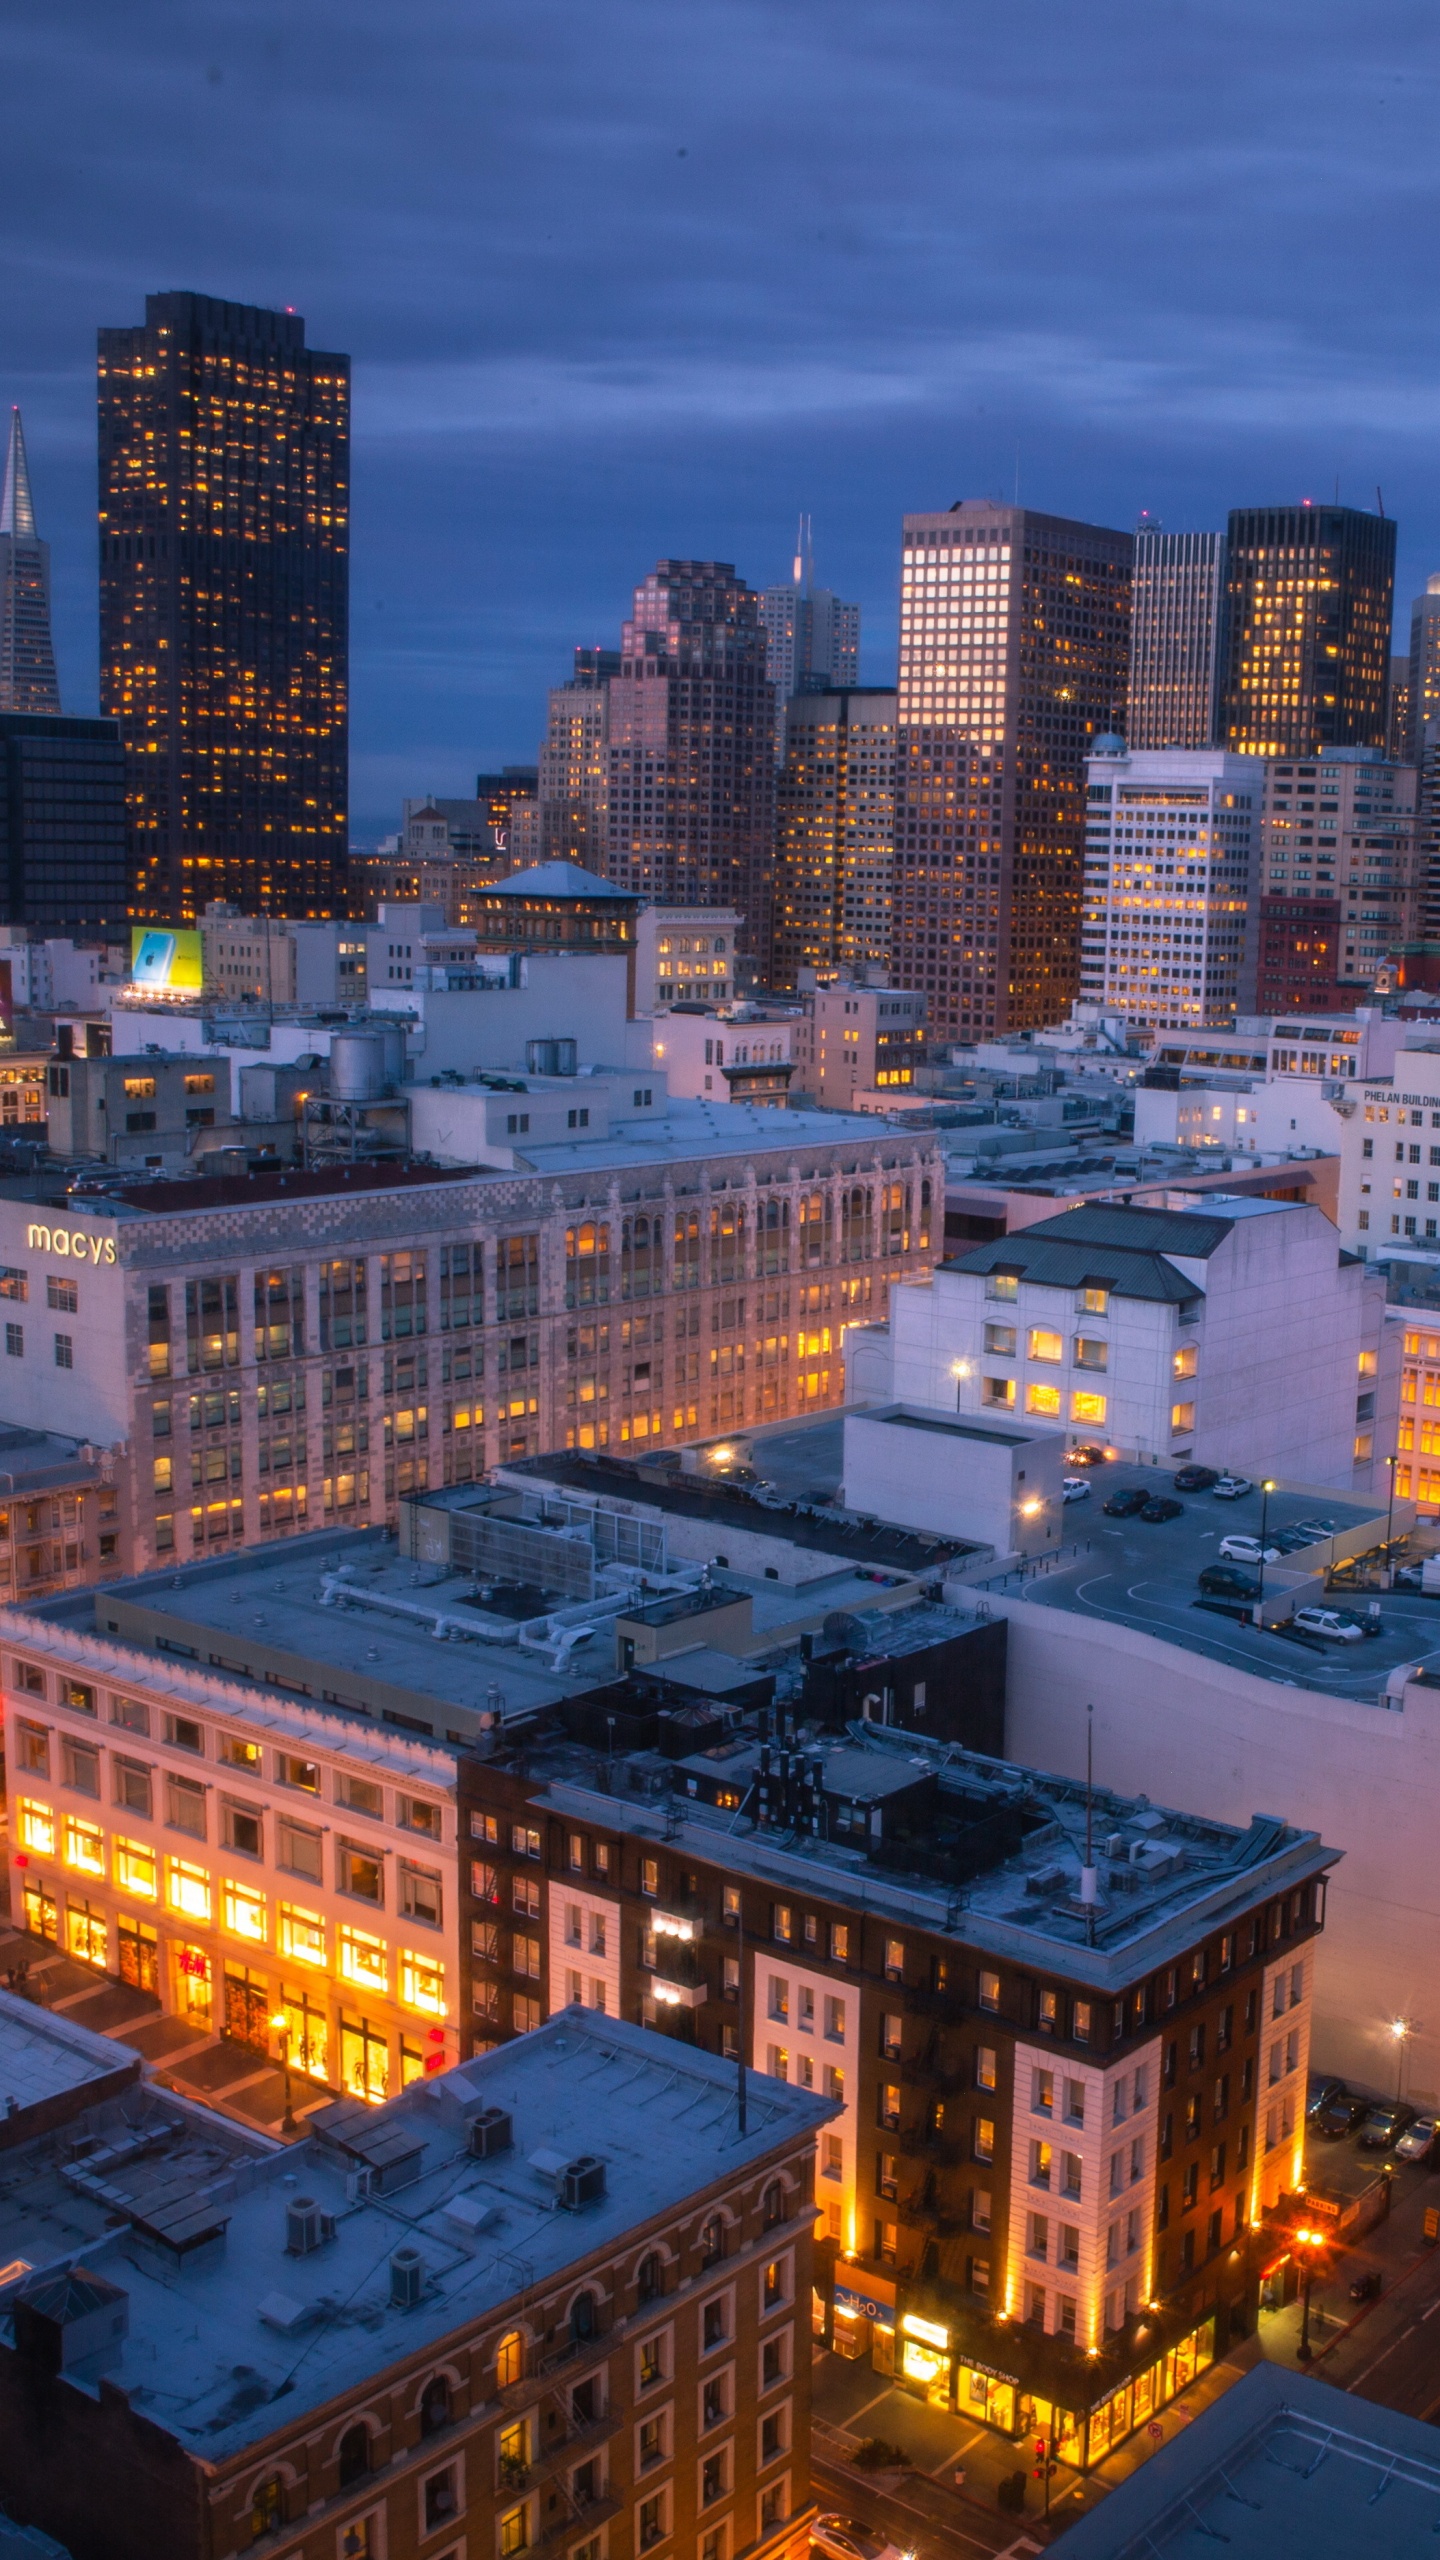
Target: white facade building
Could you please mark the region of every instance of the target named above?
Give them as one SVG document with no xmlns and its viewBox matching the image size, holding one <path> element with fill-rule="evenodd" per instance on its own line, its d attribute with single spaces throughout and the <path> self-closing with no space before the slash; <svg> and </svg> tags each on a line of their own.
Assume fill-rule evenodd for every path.
<svg viewBox="0 0 1440 2560">
<path fill-rule="evenodd" d="M 886 1399 L 980 1415 L 1016 1415 L 1156 1464 L 1184 1458 L 1318 1486 L 1369 1485 L 1377 1431 L 1377 1401 L 1398 1381 L 1378 1379 L 1384 1320 L 1384 1282 L 1341 1251 L 1331 1221 L 1313 1207 L 1264 1199 L 1219 1198 L 1203 1211 L 1104 1205 L 1076 1208 L 984 1245 L 891 1295 Z M 878 1384 L 874 1335 L 856 1343 L 854 1377 Z"/>
<path fill-rule="evenodd" d="M 1365 1255 L 1400 1241 L 1440 1242 L 1440 1048 L 1400 1052 L 1391 1077 L 1357 1087 L 1342 1130 L 1338 1221 L 1343 1242 Z"/>
<path fill-rule="evenodd" d="M 640 1014 L 654 1013 L 678 1001 L 727 1002 L 737 993 L 734 972 L 736 940 L 744 921 L 739 912 L 713 908 L 650 905 L 642 908 L 635 919 L 635 1011 Z"/>
<path fill-rule="evenodd" d="M 1119 739 L 1101 739 L 1088 763 L 1087 821 L 1080 996 L 1138 1027 L 1175 1031 L 1231 1021 L 1245 1001 L 1254 910 L 1263 774 L 1261 761 L 1214 749 L 1127 752 Z"/>
</svg>

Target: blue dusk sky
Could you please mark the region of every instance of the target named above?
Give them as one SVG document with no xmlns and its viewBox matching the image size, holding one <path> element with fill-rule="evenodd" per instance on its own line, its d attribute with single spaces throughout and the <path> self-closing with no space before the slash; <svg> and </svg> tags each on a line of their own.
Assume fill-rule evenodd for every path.
<svg viewBox="0 0 1440 2560">
<path fill-rule="evenodd" d="M 94 329 L 141 319 L 146 291 L 182 287 L 301 311 L 312 343 L 354 358 L 352 809 L 357 842 L 395 825 L 403 793 L 469 791 L 477 768 L 534 759 L 548 684 L 565 676 L 575 642 L 615 644 L 633 583 L 660 554 L 723 557 L 758 585 L 786 574 L 798 510 L 812 513 L 820 576 L 863 606 L 865 680 L 892 677 L 901 512 L 990 492 L 1123 527 L 1147 506 L 1173 529 L 1220 525 L 1230 505 L 1333 494 L 1398 517 L 1400 614 L 1440 557 L 1440 418 L 1433 269 L 1440 20 L 1417 0 L 1094 0 L 868 0 L 196 0 L 13 0 L 0 17 L 5 220 L 0 254 L 0 401 L 23 404 L 41 529 L 52 542 L 66 707 L 95 706 Z"/>
</svg>

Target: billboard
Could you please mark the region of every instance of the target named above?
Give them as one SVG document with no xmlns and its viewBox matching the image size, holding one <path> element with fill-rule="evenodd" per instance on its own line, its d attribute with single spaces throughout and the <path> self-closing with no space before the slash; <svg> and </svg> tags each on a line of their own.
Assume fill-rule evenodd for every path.
<svg viewBox="0 0 1440 2560">
<path fill-rule="evenodd" d="M 203 985 L 203 949 L 201 932 L 195 930 L 131 926 L 131 984 L 136 990 L 199 995 Z"/>
</svg>

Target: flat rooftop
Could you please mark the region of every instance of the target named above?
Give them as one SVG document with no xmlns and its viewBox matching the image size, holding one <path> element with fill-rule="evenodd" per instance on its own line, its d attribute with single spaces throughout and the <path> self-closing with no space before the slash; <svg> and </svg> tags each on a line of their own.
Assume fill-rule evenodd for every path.
<svg viewBox="0 0 1440 2560">
<path fill-rule="evenodd" d="M 84 2093 L 116 2078 L 129 2065 L 138 2074 L 138 2063 L 110 2039 L 13 1994 L 0 1991 L 0 2117 L 13 2108 L 22 2118 L 37 2107 L 51 2107 L 57 2099 L 84 2104 Z"/>
<path fill-rule="evenodd" d="M 0 1424 L 0 1498 L 44 1491 L 83 1482 L 98 1483 L 102 1472 L 98 1460 L 82 1455 L 81 1444 L 73 1438 L 10 1424 Z"/>
<path fill-rule="evenodd" d="M 1260 1628 L 1202 1604 L 1197 1578 L 1206 1565 L 1221 1563 L 1220 1541 L 1233 1532 L 1258 1537 L 1263 1499 L 1258 1489 L 1235 1501 L 1217 1500 L 1212 1493 L 1173 1495 L 1174 1470 L 1112 1461 L 1089 1470 L 1091 1496 L 1066 1509 L 1064 1535 L 1076 1548 L 1039 1575 L 1006 1587 L 1025 1603 L 1118 1623 L 1277 1682 L 1352 1698 L 1376 1699 L 1395 1665 L 1440 1654 L 1440 1600 L 1397 1591 L 1380 1597 L 1381 1636 L 1348 1646 Z M 1289 1491 L 1270 1495 L 1266 1516 L 1267 1540 L 1304 1522 L 1328 1520 L 1340 1531 L 1373 1519 L 1377 1545 L 1385 1534 L 1385 1510 L 1372 1499 Z M 1103 1504 L 1115 1490 L 1130 1486 L 1184 1501 L 1182 1516 L 1165 1524 L 1105 1517 Z M 1266 1570 L 1267 1589 L 1278 1574 L 1307 1571 L 1306 1549 L 1301 1548 Z M 1367 1597 L 1340 1593 L 1328 1604 L 1366 1614 Z"/>
<path fill-rule="evenodd" d="M 109 2376 L 136 2410 L 202 2459 L 223 2461 L 312 2409 L 363 2390 L 369 2377 L 530 2292 L 767 2155 L 778 2143 L 814 2132 L 838 2111 L 832 2103 L 755 2073 L 750 2076 L 747 2133 L 738 2133 L 734 2064 L 641 2028 L 569 2009 L 527 2037 L 407 2091 L 378 2111 L 340 2100 L 303 2145 L 282 2149 L 148 2087 L 95 2112 L 86 2129 L 104 2137 L 78 2161 L 72 2136 L 38 2139 L 9 2155 L 0 2195 L 0 2264 L 21 2258 L 35 2274 L 75 2260 L 129 2296 L 129 2335 Z M 558 2207 L 553 2166 L 585 2155 L 604 2162 L 604 2194 L 576 2212 Z M 334 2236 L 304 2255 L 287 2254 L 287 2206 L 303 2195 L 334 2220 Z M 513 2147 L 482 2160 L 468 2152 L 467 2122 L 484 2105 L 512 2116 Z M 356 2200 L 347 2191 L 347 2169 L 379 2147 L 395 2163 L 382 2194 Z M 403 2247 L 423 2261 L 419 2302 L 400 2308 L 391 2299 L 390 2260 Z"/>
<path fill-rule="evenodd" d="M 27 1613 L 42 1622 L 95 1634 L 180 1666 L 187 1660 L 284 1696 L 278 1707 L 305 1701 L 392 1728 L 390 1741 L 401 1741 L 406 1728 L 432 1741 L 473 1740 L 480 1715 L 516 1716 L 612 1676 L 615 1638 L 609 1621 L 571 1651 L 563 1674 L 554 1673 L 546 1656 L 518 1644 L 520 1619 L 507 1621 L 476 1603 L 474 1574 L 420 1572 L 384 1530 L 313 1535 L 58 1596 Z"/>
<path fill-rule="evenodd" d="M 1055 2548 L 1068 2560 L 1212 2560 L 1218 2544 L 1235 2560 L 1278 2560 L 1282 2554 L 1305 2560 L 1394 2560 L 1395 2553 L 1418 2550 L 1440 2533 L 1440 2441 L 1431 2425 L 1271 2364 L 1260 2364 L 1120 2482 L 1094 2511 L 1061 2535 Z"/>
</svg>

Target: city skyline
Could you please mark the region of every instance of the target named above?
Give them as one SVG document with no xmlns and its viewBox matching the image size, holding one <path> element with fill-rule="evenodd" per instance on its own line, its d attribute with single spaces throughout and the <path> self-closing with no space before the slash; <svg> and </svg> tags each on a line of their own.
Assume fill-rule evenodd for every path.
<svg viewBox="0 0 1440 2560">
<path fill-rule="evenodd" d="M 64 15 L 84 41 L 15 53 L 14 259 L 0 288 L 1 399 L 24 408 L 38 508 L 54 550 L 62 697 L 78 712 L 95 709 L 92 329 L 170 286 L 304 311 L 316 341 L 356 355 L 355 832 L 390 823 L 402 796 L 533 756 L 544 695 L 579 645 L 606 642 L 639 568 L 660 555 L 728 558 L 758 588 L 784 576 L 798 511 L 811 512 L 827 584 L 864 609 L 863 683 L 893 676 L 899 517 L 993 491 L 1025 502 L 1084 521 L 1130 525 L 1143 504 L 1176 530 L 1222 526 L 1231 506 L 1310 496 L 1372 506 L 1376 482 L 1403 531 L 1398 593 L 1408 602 L 1440 560 L 1440 510 L 1428 484 L 1429 352 L 1405 242 L 1423 238 L 1424 94 L 1435 37 L 1389 11 L 1360 39 L 1338 11 L 1302 62 L 1278 20 L 1236 53 L 1219 25 L 1140 45 L 1130 12 L 1049 27 L 1038 70 L 1029 30 L 995 30 L 986 74 L 995 103 L 955 155 L 952 114 L 973 56 L 965 30 L 923 0 L 894 42 L 848 6 L 820 33 L 747 10 L 744 45 L 709 11 L 685 25 L 635 4 L 614 41 L 550 7 L 469 27 L 427 10 L 398 47 L 387 22 L 363 7 L 346 22 L 341 87 L 325 18 L 299 29 L 265 4 L 173 55 L 173 27 L 143 1 L 122 32 L 76 2 Z M 1134 205 L 1156 201 L 1148 154 L 1165 130 L 1164 217 L 1136 232 Z M 1268 154 L 1277 85 L 1296 121 L 1283 159 Z M 1183 73 L 1186 115 L 1178 129 L 1162 113 Z M 1107 110 L 1118 88 L 1130 103 L 1120 132 Z"/>
</svg>

